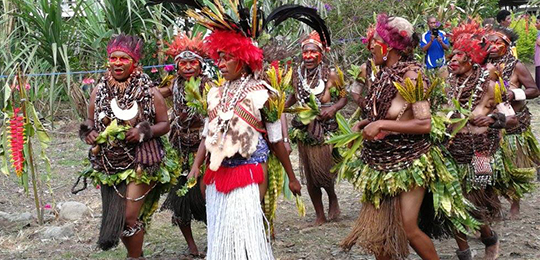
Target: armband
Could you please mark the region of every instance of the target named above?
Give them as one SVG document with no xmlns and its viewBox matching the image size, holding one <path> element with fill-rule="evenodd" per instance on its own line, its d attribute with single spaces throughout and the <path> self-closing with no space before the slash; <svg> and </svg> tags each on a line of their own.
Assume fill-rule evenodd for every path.
<svg viewBox="0 0 540 260">
<path fill-rule="evenodd" d="M 498 113 L 499 112 L 487 115 L 495 120 L 489 127 L 495 129 L 501 129 L 505 128 L 506 124 L 506 116 L 502 113 Z"/>
<path fill-rule="evenodd" d="M 151 139 L 153 136 L 153 131 L 152 131 L 150 123 L 148 121 L 144 121 L 140 123 L 135 127 L 139 130 L 140 135 L 139 138 L 139 142 L 147 141 Z"/>
<path fill-rule="evenodd" d="M 526 99 L 526 95 L 524 91 L 525 90 L 519 89 L 511 89 L 511 90 L 514 94 L 514 100 L 519 101 L 527 100 Z"/>
<path fill-rule="evenodd" d="M 276 143 L 283 139 L 282 127 L 281 122 L 280 120 L 277 121 L 272 123 L 268 122 L 265 123 L 266 128 L 268 136 L 269 142 L 274 143 Z"/>
<path fill-rule="evenodd" d="M 208 117 L 204 119 L 204 125 L 201 135 L 202 137 L 206 138 L 208 134 L 209 121 Z"/>
</svg>

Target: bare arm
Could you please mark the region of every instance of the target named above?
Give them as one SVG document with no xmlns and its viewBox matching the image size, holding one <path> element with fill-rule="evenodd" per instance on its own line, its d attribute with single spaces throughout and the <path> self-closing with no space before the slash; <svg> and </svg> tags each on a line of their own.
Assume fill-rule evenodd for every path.
<svg viewBox="0 0 540 260">
<path fill-rule="evenodd" d="M 429 51 L 428 50 L 431 46 L 433 42 L 434 38 L 435 37 L 431 36 L 431 40 L 423 47 L 422 48 L 423 51 L 425 52 Z"/>
<path fill-rule="evenodd" d="M 91 145 L 95 144 L 95 141 L 98 136 L 98 134 L 96 130 L 94 130 L 95 125 L 94 124 L 94 120 L 95 104 L 96 100 L 97 88 L 94 88 L 90 96 L 90 100 L 89 102 L 87 120 L 82 124 L 87 125 L 88 129 L 93 129 L 84 137 L 84 141 L 88 144 Z"/>
<path fill-rule="evenodd" d="M 288 108 L 292 106 L 297 102 L 296 95 L 293 93 L 291 94 L 287 97 L 286 103 L 285 101 L 285 108 Z"/>
<path fill-rule="evenodd" d="M 198 178 L 199 172 L 200 172 L 200 168 L 203 164 L 206 158 L 205 138 L 203 137 L 198 148 L 195 158 L 189 174 L 188 179 L 192 178 L 193 177 Z"/>
<path fill-rule="evenodd" d="M 301 186 L 299 182 L 294 174 L 291 162 L 290 161 L 289 154 L 286 149 L 283 140 L 281 140 L 276 143 L 269 143 L 270 148 L 274 153 L 283 166 L 286 172 L 289 179 L 289 187 L 294 194 L 301 195 Z"/>
<path fill-rule="evenodd" d="M 161 136 L 169 132 L 170 128 L 170 126 L 168 118 L 167 109 L 164 98 L 163 97 L 160 93 L 159 91 L 154 90 L 154 104 L 156 117 L 155 120 L 155 124 L 151 127 L 152 129 L 153 135 L 156 137 Z"/>
<path fill-rule="evenodd" d="M 169 86 L 165 87 L 157 88 L 158 92 L 159 91 L 163 98 L 167 98 L 171 96 L 172 96 L 172 91 L 170 87 L 171 86 Z"/>
<path fill-rule="evenodd" d="M 533 99 L 539 96 L 540 95 L 540 91 L 537 87 L 535 81 L 530 73 L 523 63 L 519 62 L 516 65 L 515 71 L 517 74 L 520 83 L 525 87 L 525 92 L 527 100 L 528 99 Z"/>
<path fill-rule="evenodd" d="M 438 40 L 441 45 L 442 46 L 444 50 L 448 50 L 449 48 L 449 46 L 443 42 L 445 41 L 441 40 L 443 39 L 439 37 Z"/>
</svg>

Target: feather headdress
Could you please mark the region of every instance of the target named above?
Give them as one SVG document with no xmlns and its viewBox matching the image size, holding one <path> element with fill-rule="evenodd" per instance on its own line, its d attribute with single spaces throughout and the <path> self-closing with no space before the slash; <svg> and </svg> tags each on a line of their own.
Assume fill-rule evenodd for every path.
<svg viewBox="0 0 540 260">
<path fill-rule="evenodd" d="M 127 54 L 132 58 L 133 58 L 134 62 L 138 62 L 142 56 L 143 44 L 144 46 L 143 40 L 136 36 L 121 34 L 110 39 L 107 46 L 107 53 L 109 57 L 113 52 L 117 51 L 121 51 Z"/>
<path fill-rule="evenodd" d="M 179 33 L 171 43 L 166 43 L 168 48 L 165 52 L 168 56 L 173 57 L 175 61 L 178 59 L 197 59 L 202 62 L 205 57 L 207 57 L 207 53 L 204 46 L 202 34 L 200 33 L 191 38 L 184 33 Z"/>
<path fill-rule="evenodd" d="M 263 55 L 262 51 L 257 45 L 256 40 L 259 36 L 267 27 L 269 23 L 274 22 L 275 26 L 290 18 L 295 19 L 308 25 L 318 32 L 325 46 L 330 46 L 330 34 L 323 20 L 314 8 L 305 7 L 300 5 L 284 5 L 277 8 L 265 18 L 265 15 L 259 7 L 259 1 L 255 0 L 251 1 L 237 0 L 150 0 L 148 4 L 157 4 L 167 2 L 187 5 L 189 8 L 186 14 L 198 23 L 212 31 L 205 41 L 209 55 L 215 60 L 219 58 L 218 52 L 226 52 L 232 54 L 238 59 L 244 62 L 254 71 L 262 69 Z M 249 2 L 250 6 L 247 5 L 243 2 Z"/>
<path fill-rule="evenodd" d="M 376 33 L 391 47 L 400 51 L 404 51 L 411 47 L 415 46 L 415 34 L 413 25 L 405 19 L 400 17 L 390 17 L 385 14 L 379 14 L 377 17 L 377 23 L 375 29 Z"/>
<path fill-rule="evenodd" d="M 463 23 L 454 28 L 452 32 L 452 38 L 453 46 L 454 50 L 458 50 L 463 52 L 476 64 L 482 65 L 485 61 L 487 57 L 488 53 L 489 44 L 485 39 L 486 30 L 480 27 L 480 25 L 476 21 L 472 20 L 466 23 Z"/>
</svg>

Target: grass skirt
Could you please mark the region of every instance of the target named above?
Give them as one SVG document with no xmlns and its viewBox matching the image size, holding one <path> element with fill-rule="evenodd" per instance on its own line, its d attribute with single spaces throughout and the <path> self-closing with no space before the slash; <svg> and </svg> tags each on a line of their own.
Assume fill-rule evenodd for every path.
<svg viewBox="0 0 540 260">
<path fill-rule="evenodd" d="M 327 144 L 313 145 L 306 144 L 300 141 L 297 144 L 302 171 L 308 182 L 312 183 L 316 188 L 324 188 L 331 187 L 334 185 L 337 174 L 332 169 L 335 163 L 332 145 Z"/>
<path fill-rule="evenodd" d="M 151 185 L 156 184 L 154 188 L 147 194 L 139 213 L 139 219 L 143 222 L 145 227 L 148 228 L 153 214 L 158 208 L 158 205 L 161 194 L 166 193 L 171 187 L 177 183 L 177 179 L 180 174 L 180 167 L 176 160 L 177 156 L 176 152 L 165 141 L 166 154 L 161 163 L 152 169 L 152 172 L 144 171 L 139 176 L 135 169 L 129 169 L 113 174 L 109 174 L 97 171 L 90 167 L 80 173 L 81 177 L 91 179 L 95 187 L 101 186 L 102 206 L 103 211 L 98 245 L 101 249 L 106 250 L 110 249 L 118 244 L 121 233 L 124 229 L 125 209 L 126 201 L 117 194 L 119 193 L 125 196 L 127 184 L 134 182 L 137 184 L 147 184 Z"/>
<path fill-rule="evenodd" d="M 171 189 L 166 199 L 162 205 L 161 210 L 171 210 L 173 213 L 172 220 L 172 224 L 181 226 L 181 227 L 190 225 L 192 220 L 200 221 L 206 223 L 206 205 L 200 187 L 200 182 L 202 181 L 202 177 L 198 180 L 196 185 L 190 189 L 184 196 L 179 196 L 177 193 L 178 190 L 183 188 L 187 181 L 187 176 L 181 176 L 177 185 Z"/>
<path fill-rule="evenodd" d="M 200 188 L 200 182 L 202 181 L 202 177 L 198 180 L 196 185 L 188 190 L 188 192 L 183 196 L 178 196 L 178 190 L 183 188 L 187 181 L 187 176 L 183 175 L 179 177 L 178 183 L 171 189 L 166 199 L 161 206 L 161 210 L 170 210 L 173 212 L 172 221 L 172 225 L 187 226 L 191 225 L 191 220 L 201 221 L 206 223 L 206 208 L 205 201 Z M 189 153 L 181 157 L 182 165 L 182 170 L 185 174 L 189 173 L 194 157 L 194 153 Z"/>
<path fill-rule="evenodd" d="M 235 189 L 227 193 L 223 193 L 217 190 L 215 184 L 207 185 L 206 194 L 208 220 L 208 244 L 207 259 L 212 260 L 216 259 L 223 260 L 229 260 L 256 259 L 261 260 L 274 259 L 270 243 L 264 228 L 264 223 L 265 219 L 260 204 L 259 186 L 254 183 L 247 186 Z"/>
<path fill-rule="evenodd" d="M 505 134 L 501 145 L 503 160 L 506 171 L 501 175 L 497 181 L 497 189 L 500 194 L 510 199 L 515 200 L 522 198 L 524 194 L 532 191 L 535 188 L 534 181 L 536 173 L 536 169 L 540 164 L 540 151 L 538 142 L 529 127 L 524 132 L 515 134 Z"/>
<path fill-rule="evenodd" d="M 431 147 L 429 151 L 412 162 L 411 166 L 397 171 L 378 171 L 365 164 L 360 164 L 357 173 L 347 177 L 357 190 L 362 191 L 362 198 L 363 206 L 358 219 L 351 233 L 341 244 L 346 249 L 350 248 L 356 243 L 372 254 L 392 256 L 396 259 L 405 258 L 408 254 L 408 242 L 402 224 L 400 206 L 398 194 L 409 191 L 415 187 L 423 187 L 427 190 L 420 213 L 420 228 L 430 237 L 437 238 L 450 236 L 453 228 L 468 234 L 468 230 L 476 230 L 480 224 L 468 212 L 472 206 L 464 197 L 461 189 L 460 180 L 454 162 L 449 160 L 450 156 L 446 154 L 438 147 Z"/>
</svg>

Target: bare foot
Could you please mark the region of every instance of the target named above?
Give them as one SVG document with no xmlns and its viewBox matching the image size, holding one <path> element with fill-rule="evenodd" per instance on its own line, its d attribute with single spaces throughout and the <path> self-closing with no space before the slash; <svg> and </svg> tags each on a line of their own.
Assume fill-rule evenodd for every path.
<svg viewBox="0 0 540 260">
<path fill-rule="evenodd" d="M 480 239 L 485 246 L 485 255 L 484 259 L 487 260 L 494 260 L 498 258 L 499 254 L 499 241 L 498 236 L 496 232 L 492 231 L 492 236 L 490 237 Z"/>
<path fill-rule="evenodd" d="M 337 220 L 339 217 L 341 213 L 339 206 L 340 205 L 336 202 L 335 204 L 333 203 L 330 204 L 328 215 L 328 220 L 332 221 L 333 220 Z"/>
<path fill-rule="evenodd" d="M 497 240 L 497 243 L 493 245 L 489 246 L 485 248 L 485 260 L 494 260 L 498 258 L 499 254 L 499 243 Z"/>
<path fill-rule="evenodd" d="M 201 255 L 200 254 L 197 247 L 196 246 L 190 247 L 188 246 L 189 255 L 192 257 L 197 256 Z"/>
<path fill-rule="evenodd" d="M 313 225 L 316 226 L 320 226 L 327 222 L 327 219 L 323 216 L 322 217 L 318 217 L 314 222 Z"/>
<path fill-rule="evenodd" d="M 520 215 L 520 206 L 519 201 L 513 201 L 513 202 L 510 209 L 510 214 L 509 219 L 511 220 L 515 220 L 519 219 Z"/>
</svg>

